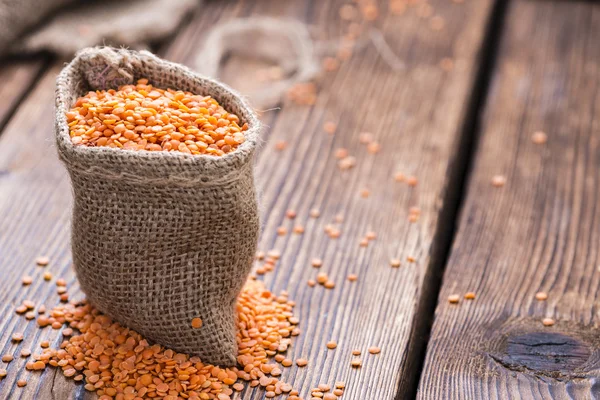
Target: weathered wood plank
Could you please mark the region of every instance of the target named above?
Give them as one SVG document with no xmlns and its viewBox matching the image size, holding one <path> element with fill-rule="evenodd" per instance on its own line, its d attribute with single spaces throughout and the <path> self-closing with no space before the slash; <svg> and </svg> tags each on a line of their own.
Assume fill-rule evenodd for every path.
<svg viewBox="0 0 600 400">
<path fill-rule="evenodd" d="M 422 399 L 593 399 L 600 394 L 598 315 L 600 270 L 600 213 L 597 206 L 600 200 L 600 53 L 597 42 L 600 32 L 600 5 L 592 2 L 538 2 L 516 1 L 509 10 L 499 60 L 485 111 L 480 141 L 457 236 L 445 275 L 418 395 Z M 462 295 L 470 290 L 477 293 L 476 301 L 461 300 L 459 305 L 449 304 L 447 297 L 454 293 Z M 532 134 L 539 130 L 547 132 L 548 142 L 542 145 L 532 143 Z M 508 183 L 502 188 L 492 187 L 491 180 L 495 174 L 505 175 Z M 541 320 L 547 316 L 557 320 L 553 327 L 545 327 Z M 538 290 L 549 294 L 546 301 L 535 300 Z"/>
<path fill-rule="evenodd" d="M 0 97 L 2 100 L 0 103 L 0 129 L 17 106 L 36 79 L 41 70 L 44 66 L 44 62 L 38 59 L 34 60 L 3 60 L 0 65 L 0 82 L 3 82 L 0 86 Z"/>
<path fill-rule="evenodd" d="M 303 332 L 294 342 L 289 356 L 309 358 L 309 367 L 285 369 L 283 378 L 299 388 L 305 400 L 315 385 L 342 380 L 348 385 L 344 399 L 388 399 L 412 396 L 417 351 L 423 344 L 417 311 L 430 294 L 428 285 L 434 268 L 430 255 L 440 223 L 439 217 L 448 189 L 447 174 L 454 162 L 486 22 L 491 10 L 491 0 L 457 4 L 444 0 L 431 1 L 436 13 L 446 18 L 445 29 L 436 31 L 411 8 L 404 16 L 390 16 L 382 10 L 380 19 L 374 23 L 406 66 L 401 72 L 390 69 L 370 42 L 358 49 L 352 57 L 320 83 L 318 99 L 314 106 L 299 106 L 284 100 L 281 111 L 263 113 L 263 119 L 270 127 L 257 161 L 257 178 L 262 189 L 263 231 L 261 250 L 278 249 L 283 255 L 274 272 L 264 276 L 269 287 L 276 291 L 286 290 L 297 303 L 296 312 Z M 46 74 L 8 126 L 0 144 L 0 232 L 12 232 L 0 236 L 0 268 L 3 278 L 0 282 L 1 347 L 3 354 L 38 344 L 41 335 L 58 341 L 56 331 L 40 331 L 13 313 L 14 306 L 26 298 L 44 299 L 51 306 L 56 299 L 53 285 L 41 281 L 42 269 L 32 264 L 36 255 L 47 254 L 53 261 L 47 269 L 68 279 L 70 287 L 76 283 L 71 271 L 68 240 L 70 197 L 68 180 L 54 153 L 52 142 L 52 108 L 57 64 Z M 208 2 L 166 50 L 165 57 L 191 65 L 210 26 L 237 16 L 257 14 L 295 17 L 313 25 L 319 40 L 339 39 L 348 24 L 337 17 L 342 1 L 320 2 L 266 0 L 258 2 Z M 22 398 L 94 398 L 50 368 L 41 375 L 23 371 L 24 359 L 10 363 L 8 377 L 0 383 L 0 394 Z M 309 288 L 305 282 L 319 272 L 309 264 L 314 257 L 323 259 L 323 270 L 336 282 L 336 289 Z M 340 172 L 333 152 L 343 146 L 358 159 L 356 168 Z M 369 154 L 357 138 L 362 131 L 372 131 L 382 148 L 378 155 Z M 345 215 L 339 239 L 329 239 L 323 231 L 339 212 Z M 393 180 L 396 171 L 420 178 L 415 189 Z M 356 348 L 363 350 L 363 368 L 354 371 L 350 366 L 350 351 Z M 305 234 L 276 235 L 276 228 L 282 224 L 291 229 L 296 223 L 304 226 Z M 9 335 L 16 330 L 25 330 L 27 339 L 19 346 L 10 343 Z M 359 247 L 359 241 L 371 229 L 379 236 L 367 248 Z M 416 224 L 407 223 L 410 206 L 419 206 L 422 216 Z M 18 283 L 25 272 L 36 277 L 33 285 L 23 290 Z M 242 66 L 226 69 L 253 81 L 256 77 Z M 335 135 L 326 134 L 322 128 L 325 121 L 334 121 L 339 126 Z M 455 68 L 447 71 L 438 66 L 443 57 L 453 57 Z M 262 398 L 264 392 L 247 389 L 242 398 Z M 293 223 L 284 217 L 287 209 L 294 209 L 299 215 Z M 395 257 L 402 258 L 402 268 L 390 268 L 389 259 Z M 285 139 L 289 146 L 281 152 L 275 150 L 274 142 Z M 332 352 L 324 348 L 328 340 L 336 340 L 340 346 Z M 383 352 L 376 356 L 367 354 L 368 346 L 380 346 Z M 321 210 L 321 217 L 313 220 L 307 215 L 314 206 Z M 30 382 L 23 390 L 13 385 L 22 376 Z M 354 284 L 345 279 L 350 272 L 360 276 Z M 368 199 L 358 195 L 363 187 L 371 190 Z M 406 261 L 408 256 L 416 258 L 414 264 Z M 231 75 L 222 78 L 233 82 Z"/>
</svg>

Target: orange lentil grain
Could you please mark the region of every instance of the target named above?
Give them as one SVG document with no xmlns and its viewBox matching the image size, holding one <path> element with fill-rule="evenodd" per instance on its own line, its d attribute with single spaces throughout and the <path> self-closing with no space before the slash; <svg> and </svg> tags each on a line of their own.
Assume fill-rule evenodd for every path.
<svg viewBox="0 0 600 400">
<path fill-rule="evenodd" d="M 375 240 L 377 236 L 375 232 L 371 231 L 368 231 L 366 234 L 366 239 L 371 240 Z"/>
<path fill-rule="evenodd" d="M 25 300 L 24 299 L 23 304 L 27 309 L 33 309 L 35 307 L 35 303 L 33 301 L 29 300 Z"/>
<path fill-rule="evenodd" d="M 322 260 L 318 258 L 315 258 L 311 260 L 311 265 L 316 268 L 320 268 L 322 265 Z"/>
<path fill-rule="evenodd" d="M 18 314 L 23 314 L 27 312 L 27 307 L 23 305 L 21 305 L 15 308 L 15 312 Z"/>
<path fill-rule="evenodd" d="M 316 208 L 314 208 L 310 210 L 309 214 L 311 218 L 319 218 L 320 214 L 320 210 Z"/>
<path fill-rule="evenodd" d="M 448 298 L 449 303 L 455 304 L 460 302 L 460 296 L 457 294 L 451 294 L 453 295 L 449 295 Z"/>
<path fill-rule="evenodd" d="M 360 240 L 359 245 L 361 247 L 367 247 L 369 243 L 368 239 L 364 238 Z"/>
<path fill-rule="evenodd" d="M 22 284 L 25 286 L 29 285 L 33 282 L 33 278 L 30 276 L 24 276 L 22 279 Z"/>
<path fill-rule="evenodd" d="M 324 287 L 328 289 L 333 289 L 335 286 L 335 282 L 334 282 L 330 280 L 329 280 L 324 283 Z"/>
<path fill-rule="evenodd" d="M 352 355 L 356 356 L 360 356 L 361 355 L 361 351 L 357 349 L 356 349 L 352 351 Z"/>
<path fill-rule="evenodd" d="M 18 387 L 23 387 L 27 385 L 27 381 L 22 379 L 16 382 Z"/>
<path fill-rule="evenodd" d="M 22 341 L 24 337 L 25 336 L 21 333 L 14 333 L 12 336 L 12 341 L 17 343 Z"/>
<path fill-rule="evenodd" d="M 335 394 L 331 393 L 327 393 L 323 396 L 323 400 L 337 400 L 337 396 Z"/>
<path fill-rule="evenodd" d="M 365 188 L 360 191 L 360 196 L 364 198 L 368 198 L 370 194 L 370 191 L 369 190 Z"/>
<path fill-rule="evenodd" d="M 49 281 L 52 279 L 52 275 L 51 273 L 46 271 L 47 272 L 44 272 L 43 276 L 44 280 Z"/>
<path fill-rule="evenodd" d="M 415 258 L 411 256 L 407 256 L 407 261 L 411 263 L 413 263 L 417 260 Z"/>
<path fill-rule="evenodd" d="M 287 146 L 287 142 L 282 140 L 275 142 L 275 149 L 279 151 L 280 151 L 284 150 Z"/>
<path fill-rule="evenodd" d="M 372 141 L 374 142 L 370 142 L 367 146 L 367 151 L 372 154 L 375 154 L 379 152 L 381 148 L 381 146 L 378 142 Z"/>
<path fill-rule="evenodd" d="M 399 172 L 394 175 L 394 180 L 397 182 L 404 182 L 406 179 L 405 175 L 403 173 Z"/>
<path fill-rule="evenodd" d="M 333 392 L 334 395 L 339 397 L 343 395 L 344 391 L 342 389 L 336 388 Z"/>
<path fill-rule="evenodd" d="M 292 219 L 296 218 L 297 215 L 295 211 L 290 209 L 286 211 L 286 216 L 288 219 Z"/>
<path fill-rule="evenodd" d="M 361 9 L 362 14 L 365 20 L 369 21 L 373 21 L 377 19 L 379 14 L 379 12 L 378 8 L 375 4 L 371 3 L 366 3 Z"/>
<path fill-rule="evenodd" d="M 544 144 L 546 143 L 548 138 L 546 133 L 545 133 L 541 131 L 537 131 L 533 133 L 532 138 L 531 138 L 533 143 L 539 145 Z"/>
<path fill-rule="evenodd" d="M 31 351 L 28 349 L 22 349 L 20 353 L 21 357 L 24 357 L 25 358 L 30 356 L 31 355 Z"/>
<path fill-rule="evenodd" d="M 344 148 L 337 148 L 334 154 L 335 158 L 339 159 L 343 159 L 348 156 L 348 150 Z"/>
<path fill-rule="evenodd" d="M 25 314 L 25 318 L 28 320 L 32 320 L 35 319 L 36 314 L 32 311 L 30 311 Z"/>
<path fill-rule="evenodd" d="M 360 359 L 355 359 L 351 361 L 351 366 L 354 368 L 360 368 L 362 364 L 362 360 Z"/>
<path fill-rule="evenodd" d="M 362 144 L 368 144 L 372 142 L 373 142 L 374 138 L 373 134 L 368 132 L 364 132 L 359 134 L 359 142 Z"/>
<path fill-rule="evenodd" d="M 38 266 L 46 266 L 49 264 L 50 260 L 48 257 L 44 256 L 38 256 L 35 261 Z"/>
<path fill-rule="evenodd" d="M 40 343 L 40 347 L 44 348 L 48 348 L 50 344 L 49 341 L 45 340 Z"/>
<path fill-rule="evenodd" d="M 355 274 L 349 274 L 347 278 L 349 281 L 353 282 L 357 280 L 358 278 L 359 277 Z"/>
<path fill-rule="evenodd" d="M 3 362 L 10 363 L 14 358 L 13 356 L 9 354 L 4 354 L 1 359 Z"/>
<path fill-rule="evenodd" d="M 501 187 L 505 185 L 507 180 L 505 176 L 501 175 L 496 175 L 492 177 L 492 185 L 495 187 Z"/>
<path fill-rule="evenodd" d="M 329 349 L 335 349 L 337 347 L 337 343 L 334 341 L 329 341 L 328 343 L 327 341 L 326 347 Z"/>
<path fill-rule="evenodd" d="M 555 324 L 555 320 L 551 318 L 545 318 L 542 320 L 542 324 L 545 326 L 553 326 Z"/>
<path fill-rule="evenodd" d="M 293 232 L 297 234 L 301 234 L 304 233 L 305 230 L 303 226 L 299 225 L 297 225 L 293 228 Z"/>
<path fill-rule="evenodd" d="M 337 125 L 333 122 L 329 121 L 325 123 L 323 127 L 324 131 L 329 134 L 334 134 L 337 129 Z"/>
<path fill-rule="evenodd" d="M 547 293 L 543 292 L 537 292 L 535 295 L 536 300 L 541 301 L 545 301 L 548 297 Z"/>
<path fill-rule="evenodd" d="M 314 287 L 316 284 L 315 280 L 311 279 L 310 278 L 307 282 L 308 286 L 310 287 Z"/>
<path fill-rule="evenodd" d="M 476 298 L 476 294 L 473 292 L 467 292 L 466 294 L 465 292 L 464 298 L 468 300 L 472 300 Z"/>
<path fill-rule="evenodd" d="M 283 236 L 287 234 L 287 228 L 283 226 L 279 226 L 276 231 L 279 236 Z"/>
<path fill-rule="evenodd" d="M 66 286 L 66 281 L 64 279 L 60 278 L 56 281 L 56 286 L 60 286 L 58 287 L 64 286 L 62 287 Z"/>
<path fill-rule="evenodd" d="M 413 187 L 417 186 L 418 183 L 418 179 L 417 178 L 413 176 L 409 176 L 406 181 L 409 186 Z"/>
<path fill-rule="evenodd" d="M 0 368 L 0 379 L 6 377 L 7 375 L 7 370 L 3 368 Z"/>
<path fill-rule="evenodd" d="M 297 359 L 296 362 L 297 366 L 302 367 L 306 367 L 304 366 L 308 365 L 308 361 L 305 359 L 299 358 L 301 359 Z"/>
<path fill-rule="evenodd" d="M 373 346 L 368 349 L 369 353 L 374 354 L 379 354 L 381 350 L 379 347 Z"/>
<path fill-rule="evenodd" d="M 339 381 L 335 383 L 335 387 L 339 389 L 344 389 L 345 387 L 345 382 L 341 381 Z"/>
</svg>

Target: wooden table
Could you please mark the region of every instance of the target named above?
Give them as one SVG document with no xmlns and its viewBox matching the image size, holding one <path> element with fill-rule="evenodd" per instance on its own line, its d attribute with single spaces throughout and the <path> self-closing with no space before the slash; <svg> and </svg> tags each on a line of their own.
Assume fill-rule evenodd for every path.
<svg viewBox="0 0 600 400">
<path fill-rule="evenodd" d="M 345 400 L 434 399 L 595 399 L 600 396 L 600 138 L 600 5 L 590 1 L 478 0 L 418 0 L 396 15 L 387 11 L 387 1 L 380 1 L 380 13 L 369 29 L 380 33 L 402 65 L 393 69 L 369 39 L 335 70 L 319 78 L 317 103 L 308 107 L 283 98 L 277 109 L 261 113 L 268 128 L 255 168 L 262 195 L 263 227 L 260 249 L 282 251 L 276 270 L 261 277 L 273 291 L 287 290 L 296 304 L 302 334 L 294 340 L 290 356 L 310 359 L 309 368 L 286 368 L 283 377 L 310 399 L 309 389 L 321 383 L 346 382 Z M 41 278 L 45 270 L 66 279 L 70 287 L 76 287 L 69 251 L 70 185 L 52 143 L 54 80 L 64 61 L 48 57 L 0 62 L 0 258 L 0 353 L 17 355 L 24 348 L 38 349 L 40 340 L 60 341 L 58 331 L 42 330 L 13 312 L 16 306 L 30 297 L 55 305 L 55 289 Z M 208 30 L 216 23 L 250 15 L 292 17 L 308 23 L 317 41 L 336 41 L 347 32 L 348 24 L 337 14 L 344 0 L 210 1 L 191 16 L 174 37 L 157 50 L 165 58 L 192 66 Z M 91 399 L 95 397 L 51 367 L 41 373 L 24 371 L 25 358 L 15 357 L 0 385 L 1 399 Z M 255 81 L 254 72 L 239 60 L 231 60 L 221 78 L 242 90 Z M 310 265 L 313 258 L 323 259 L 323 270 L 337 283 L 334 290 L 306 285 L 319 271 Z M 351 170 L 339 170 L 335 152 L 345 147 L 358 163 Z M 374 155 L 358 140 L 361 132 L 372 132 L 382 148 Z M 328 238 L 323 229 L 342 213 L 339 239 Z M 304 225 L 304 234 L 277 235 L 277 226 Z M 350 367 L 352 349 L 363 350 L 363 368 Z M 265 392 L 248 388 L 235 398 L 262 399 Z M 416 187 L 394 180 L 398 172 L 418 178 Z M 45 269 L 35 266 L 35 257 L 44 254 L 52 260 Z M 548 143 L 536 144 L 531 140 L 534 132 L 545 131 Z M 358 244 L 369 230 L 378 235 L 366 248 Z M 9 340 L 14 331 L 25 332 L 25 340 L 17 345 Z M 330 120 L 338 126 L 334 135 L 324 132 L 323 125 Z M 34 283 L 25 289 L 21 284 L 22 275 L 34 276 Z M 419 220 L 410 222 L 410 207 L 420 208 Z M 491 184 L 495 175 L 507 178 L 501 188 Z M 336 351 L 326 351 L 325 342 L 338 341 Z M 292 222 L 284 216 L 290 208 L 299 216 Z M 368 355 L 369 346 L 380 346 L 381 354 Z M 308 217 L 312 208 L 321 210 L 319 219 Z M 548 293 L 545 301 L 535 300 L 536 292 Z M 17 379 L 28 379 L 26 388 L 17 388 Z M 450 304 L 448 296 L 460 295 L 459 304 Z M 277 151 L 276 142 L 286 140 L 288 147 Z M 390 259 L 401 259 L 400 268 L 391 267 Z M 462 298 L 466 292 L 476 293 L 474 301 Z M 553 318 L 554 326 L 542 325 L 543 318 Z M 347 281 L 348 274 L 358 274 L 357 282 Z"/>
</svg>

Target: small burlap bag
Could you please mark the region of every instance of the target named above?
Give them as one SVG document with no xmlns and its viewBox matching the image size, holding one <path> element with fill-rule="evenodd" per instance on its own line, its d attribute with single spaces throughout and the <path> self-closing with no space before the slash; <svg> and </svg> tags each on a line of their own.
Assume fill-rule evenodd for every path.
<svg viewBox="0 0 600 400">
<path fill-rule="evenodd" d="M 109 316 L 153 341 L 178 351 L 201 357 L 203 361 L 221 365 L 234 365 L 237 352 L 235 332 L 235 302 L 250 270 L 256 247 L 259 225 L 253 174 L 253 156 L 259 135 L 260 124 L 254 112 L 240 95 L 221 83 L 199 76 L 184 66 L 162 60 L 148 52 L 138 52 L 108 48 L 82 49 L 57 77 L 55 130 L 58 152 L 70 175 L 74 194 L 72 229 L 72 248 L 74 267 L 82 289 L 92 304 Z M 246 141 L 233 152 L 220 157 L 169 152 L 134 151 L 102 147 L 73 146 L 71 142 L 65 114 L 79 97 L 94 89 L 107 89 L 134 82 L 144 77 L 157 87 L 179 89 L 214 97 L 225 109 L 238 115 L 242 122 L 247 122 Z M 191 327 L 191 320 L 199 316 L 204 324 L 199 330 Z"/>
</svg>

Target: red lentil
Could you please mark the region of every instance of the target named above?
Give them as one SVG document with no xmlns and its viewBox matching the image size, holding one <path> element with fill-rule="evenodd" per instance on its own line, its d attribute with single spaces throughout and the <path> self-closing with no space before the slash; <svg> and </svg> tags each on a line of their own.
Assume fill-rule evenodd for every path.
<svg viewBox="0 0 600 400">
<path fill-rule="evenodd" d="M 302 367 L 306 367 L 304 366 L 308 365 L 308 361 L 305 359 L 299 358 L 301 359 L 297 359 L 296 362 L 297 366 Z"/>
<path fill-rule="evenodd" d="M 417 186 L 418 182 L 418 180 L 417 178 L 413 176 L 409 176 L 407 179 L 407 184 L 412 187 L 413 187 Z"/>
<path fill-rule="evenodd" d="M 335 158 L 340 159 L 342 159 L 348 156 L 348 150 L 344 148 L 338 148 L 335 152 L 334 154 Z"/>
<path fill-rule="evenodd" d="M 349 274 L 348 276 L 348 280 L 352 282 L 356 281 L 358 278 L 359 277 L 355 274 Z"/>
<path fill-rule="evenodd" d="M 356 356 L 360 356 L 361 354 L 361 350 L 356 349 L 352 351 L 352 355 Z"/>
<path fill-rule="evenodd" d="M 545 318 L 542 320 L 542 324 L 545 326 L 553 326 L 555 324 L 555 320 L 551 318 Z"/>
<path fill-rule="evenodd" d="M 283 226 L 279 226 L 276 231 L 279 236 L 283 236 L 287 234 L 287 228 Z"/>
<path fill-rule="evenodd" d="M 304 233 L 304 227 L 300 225 L 296 225 L 293 229 L 293 232 L 297 234 L 301 234 Z"/>
<path fill-rule="evenodd" d="M 7 375 L 7 370 L 3 368 L 0 368 L 0 379 L 6 377 Z"/>
<path fill-rule="evenodd" d="M 359 134 L 359 142 L 362 144 L 367 144 L 371 143 L 374 139 L 373 134 L 368 132 L 364 132 Z"/>
<path fill-rule="evenodd" d="M 334 134 L 337 129 L 337 125 L 333 122 L 329 121 L 325 123 L 323 127 L 324 131 L 329 134 Z"/>
<path fill-rule="evenodd" d="M 496 175 L 492 177 L 492 185 L 495 187 L 501 187 L 505 185 L 507 180 L 505 176 L 501 175 Z"/>
<path fill-rule="evenodd" d="M 286 217 L 289 219 L 295 219 L 297 215 L 295 211 L 290 209 L 286 211 Z"/>
<path fill-rule="evenodd" d="M 353 368 L 357 368 L 361 367 L 362 363 L 362 360 L 360 359 L 355 359 L 351 361 L 351 365 Z"/>
<path fill-rule="evenodd" d="M 25 286 L 29 285 L 33 282 L 33 278 L 30 276 L 24 276 L 22 279 L 22 284 Z"/>
<path fill-rule="evenodd" d="M 381 148 L 380 144 L 377 142 L 373 141 L 367 145 L 367 151 L 372 154 L 375 154 L 379 152 Z"/>
<path fill-rule="evenodd" d="M 539 301 L 545 301 L 548 297 L 547 293 L 543 292 L 538 292 L 535 294 L 535 298 Z"/>
<path fill-rule="evenodd" d="M 404 182 L 406 179 L 405 175 L 402 173 L 399 172 L 394 175 L 394 180 L 398 182 Z"/>
<path fill-rule="evenodd" d="M 311 262 L 312 266 L 316 268 L 320 268 L 322 265 L 322 260 L 318 258 L 313 258 Z"/>
<path fill-rule="evenodd" d="M 460 299 L 460 296 L 457 294 L 453 294 L 449 296 L 448 297 L 448 301 L 453 304 L 459 303 Z"/>
<path fill-rule="evenodd" d="M 312 208 L 314 209 L 311 209 L 309 214 L 311 218 L 319 218 L 320 214 L 320 210 L 316 208 Z"/>
<path fill-rule="evenodd" d="M 327 341 L 326 347 L 329 349 L 335 349 L 337 347 L 337 343 L 334 341 L 329 341 L 328 343 Z"/>
<path fill-rule="evenodd" d="M 22 341 L 24 337 L 22 333 L 14 333 L 12 336 L 12 341 L 17 343 Z"/>
<path fill-rule="evenodd" d="M 9 354 L 4 354 L 1 359 L 3 362 L 10 363 L 14 358 L 13 356 Z"/>
<path fill-rule="evenodd" d="M 467 292 L 464 296 L 464 298 L 468 300 L 472 300 L 476 298 L 476 294 L 473 292 Z"/>
<path fill-rule="evenodd" d="M 63 279 L 61 278 L 56 281 L 56 286 L 66 286 L 66 281 Z"/>
<path fill-rule="evenodd" d="M 396 268 L 400 267 L 401 263 L 400 259 L 395 258 L 390 260 L 390 265 L 395 268 Z"/>
<path fill-rule="evenodd" d="M 27 385 L 27 381 L 21 379 L 16 382 L 18 387 L 23 387 Z"/>
<path fill-rule="evenodd" d="M 31 355 L 31 351 L 28 349 L 22 349 L 20 353 L 21 357 L 24 357 L 25 358 L 30 356 Z"/>
<path fill-rule="evenodd" d="M 44 280 L 49 281 L 52 279 L 52 274 L 49 272 L 44 272 L 43 276 Z"/>
<path fill-rule="evenodd" d="M 335 282 L 334 282 L 330 280 L 329 280 L 324 283 L 324 287 L 328 289 L 333 289 L 335 286 Z"/>
<path fill-rule="evenodd" d="M 286 351 L 290 343 L 288 336 L 300 333 L 294 325 L 300 321 L 291 315 L 293 302 L 287 301 L 285 291 L 279 298 L 267 291 L 261 282 L 249 280 L 238 299 L 238 362 L 243 368 L 224 368 L 203 364 L 198 357 L 190 357 L 156 345 L 151 345 L 138 334 L 117 324 L 86 303 L 60 305 L 51 314 L 81 333 L 65 340 L 59 349 L 45 349 L 37 361 L 27 365 L 29 369 L 42 369 L 48 364 L 62 368 L 65 376 L 84 381 L 86 390 L 95 391 L 102 400 L 113 398 L 132 399 L 158 397 L 168 399 L 182 398 L 228 400 L 235 390 L 244 390 L 238 379 L 249 382 L 251 387 L 260 384 L 268 391 L 279 395 L 283 390 L 283 383 L 274 377 L 281 375 L 283 371 L 272 364 L 267 364 L 269 355 L 273 356 Z M 307 360 L 297 359 L 297 365 L 307 364 Z M 291 394 L 292 388 L 288 385 L 284 389 Z"/>
<path fill-rule="evenodd" d="M 178 151 L 190 154 L 204 154 L 220 156 L 233 151 L 245 140 L 244 131 L 248 129 L 247 123 L 240 126 L 239 117 L 228 112 L 214 99 L 209 96 L 196 95 L 189 92 L 155 88 L 145 79 L 139 79 L 136 85 L 125 85 L 116 90 L 90 92 L 77 100 L 73 109 L 66 113 L 72 142 L 77 145 L 117 147 L 132 150 L 165 151 Z"/>
<path fill-rule="evenodd" d="M 287 146 L 287 143 L 288 142 L 280 140 L 282 141 L 277 141 L 275 144 L 275 149 L 279 151 L 280 151 L 284 150 Z"/>
<path fill-rule="evenodd" d="M 546 143 L 548 138 L 546 133 L 545 133 L 541 131 L 537 131 L 533 133 L 532 138 L 532 142 L 535 144 L 544 144 Z"/>
<path fill-rule="evenodd" d="M 313 287 L 317 284 L 316 283 L 315 280 L 309 279 L 307 282 L 308 286 Z"/>
<path fill-rule="evenodd" d="M 369 353 L 374 354 L 379 354 L 381 350 L 379 347 L 373 346 L 368 349 Z"/>
<path fill-rule="evenodd" d="M 50 261 L 48 257 L 44 256 L 40 256 L 35 259 L 37 266 L 46 266 L 48 265 Z"/>
</svg>

